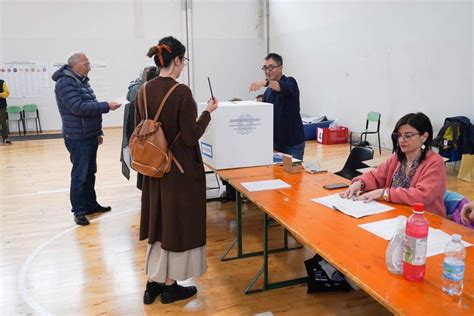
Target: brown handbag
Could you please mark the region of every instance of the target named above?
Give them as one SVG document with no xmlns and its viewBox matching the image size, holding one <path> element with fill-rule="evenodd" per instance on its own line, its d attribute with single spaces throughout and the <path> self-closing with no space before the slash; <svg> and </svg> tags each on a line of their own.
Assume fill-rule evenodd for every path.
<svg viewBox="0 0 474 316">
<path fill-rule="evenodd" d="M 162 127 L 162 123 L 158 121 L 160 115 L 164 105 L 170 95 L 177 87 L 180 83 L 176 83 L 167 93 L 163 99 L 156 114 L 154 119 L 148 119 L 147 101 L 146 92 L 146 82 L 142 89 L 143 94 L 145 118 L 137 126 L 131 136 L 129 141 L 129 145 L 131 157 L 131 167 L 137 172 L 146 176 L 157 178 L 161 178 L 171 170 L 173 161 L 177 166 L 181 173 L 185 173 L 182 167 L 173 155 L 171 150 L 174 144 L 181 134 L 179 132 L 169 147 Z M 137 101 L 137 108 L 140 114 L 139 104 Z"/>
</svg>

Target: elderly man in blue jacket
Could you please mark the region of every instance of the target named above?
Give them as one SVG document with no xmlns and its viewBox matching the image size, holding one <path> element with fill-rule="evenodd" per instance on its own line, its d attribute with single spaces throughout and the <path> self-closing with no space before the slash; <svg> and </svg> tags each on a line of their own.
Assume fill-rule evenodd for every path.
<svg viewBox="0 0 474 316">
<path fill-rule="evenodd" d="M 88 225 L 89 221 L 86 216 L 94 213 L 111 211 L 111 207 L 105 207 L 98 204 L 95 191 L 95 174 L 97 170 L 96 160 L 98 145 L 103 142 L 102 121 L 102 114 L 118 108 L 122 105 L 116 102 L 99 102 L 88 82 L 89 78 L 87 76 L 91 69 L 89 60 L 83 52 L 74 53 L 68 58 L 67 65 L 63 66 L 53 74 L 52 79 L 56 82 L 55 89 L 56 99 L 62 121 L 62 131 L 66 147 L 69 152 L 72 165 L 70 193 L 70 199 L 75 222 L 79 225 Z"/>
</svg>

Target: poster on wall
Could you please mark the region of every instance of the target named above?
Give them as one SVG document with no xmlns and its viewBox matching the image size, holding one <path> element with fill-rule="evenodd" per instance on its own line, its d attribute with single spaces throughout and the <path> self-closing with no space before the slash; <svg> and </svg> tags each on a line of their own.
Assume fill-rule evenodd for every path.
<svg viewBox="0 0 474 316">
<path fill-rule="evenodd" d="M 108 68 L 105 62 L 91 62 L 91 70 L 88 75 L 90 80 L 89 82 L 96 96 L 99 101 L 103 101 L 108 98 L 109 85 L 108 84 Z M 65 63 L 51 63 L 51 77 L 53 73 L 63 66 Z M 54 81 L 51 81 L 51 82 L 54 87 Z"/>
<path fill-rule="evenodd" d="M 48 65 L 44 63 L 32 61 L 13 61 L 9 62 L 3 62 L 0 66 L 0 78 L 6 81 L 10 92 L 10 98 L 47 97 L 51 95 L 51 88 L 49 76 Z"/>
<path fill-rule="evenodd" d="M 109 98 L 108 93 L 109 93 L 108 74 L 108 68 L 105 62 L 99 62 L 93 61 L 95 62 L 91 62 L 91 70 L 89 74 L 90 84 L 96 96 L 99 101 L 103 101 Z"/>
</svg>

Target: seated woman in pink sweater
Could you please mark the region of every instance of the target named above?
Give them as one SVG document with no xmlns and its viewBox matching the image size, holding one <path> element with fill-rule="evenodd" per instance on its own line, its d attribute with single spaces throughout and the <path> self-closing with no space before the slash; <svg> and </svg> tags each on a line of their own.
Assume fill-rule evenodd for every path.
<svg viewBox="0 0 474 316">
<path fill-rule="evenodd" d="M 392 135 L 394 154 L 374 170 L 366 173 L 353 179 L 349 188 L 341 194 L 342 197 L 368 201 L 378 199 L 383 199 L 390 202 L 412 205 L 417 202 L 423 202 L 427 211 L 446 217 L 446 211 L 444 206 L 443 195 L 446 189 L 445 178 L 445 168 L 443 159 L 431 150 L 431 146 L 433 135 L 433 129 L 429 119 L 424 113 L 411 113 L 402 117 L 397 123 Z"/>
</svg>

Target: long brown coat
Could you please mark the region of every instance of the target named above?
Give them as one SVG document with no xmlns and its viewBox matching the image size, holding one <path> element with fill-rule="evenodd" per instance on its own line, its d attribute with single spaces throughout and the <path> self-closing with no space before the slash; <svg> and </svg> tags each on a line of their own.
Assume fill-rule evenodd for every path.
<svg viewBox="0 0 474 316">
<path fill-rule="evenodd" d="M 177 134 L 181 131 L 181 135 L 173 146 L 172 152 L 183 168 L 185 173 L 182 175 L 174 162 L 170 172 L 160 179 L 145 176 L 143 181 L 140 232 L 140 240 L 148 238 L 148 243 L 152 244 L 159 240 L 162 244 L 162 248 L 169 251 L 181 252 L 206 245 L 206 188 L 204 168 L 198 142 L 210 121 L 210 112 L 204 111 L 196 122 L 197 108 L 190 89 L 181 83 L 172 93 L 163 107 L 159 120 L 162 124 L 164 132 L 169 144 L 173 141 Z M 149 117 L 154 117 L 163 98 L 176 81 L 168 77 L 159 77 L 147 82 L 146 89 Z M 137 97 L 138 109 L 143 109 L 143 85 Z M 136 124 L 142 119 L 145 114 L 137 109 Z"/>
</svg>

